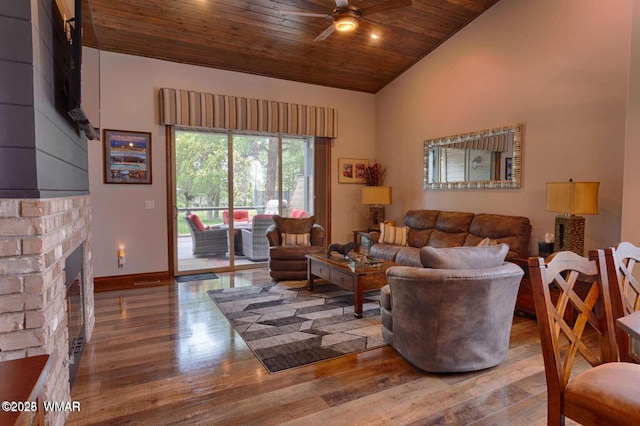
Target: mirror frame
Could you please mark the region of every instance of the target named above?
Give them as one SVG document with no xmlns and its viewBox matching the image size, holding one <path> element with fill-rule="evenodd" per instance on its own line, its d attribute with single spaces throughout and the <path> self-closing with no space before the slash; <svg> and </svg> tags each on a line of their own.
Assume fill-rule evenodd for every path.
<svg viewBox="0 0 640 426">
<path fill-rule="evenodd" d="M 423 189 L 518 189 L 521 185 L 522 153 L 523 134 L 524 126 L 523 122 L 516 124 L 493 128 L 467 133 L 426 140 L 424 142 L 424 160 Z M 435 182 L 431 183 L 428 181 L 429 173 L 429 161 L 430 147 L 435 146 L 443 146 L 455 144 L 462 142 L 469 142 L 495 136 L 502 134 L 513 134 L 512 173 L 512 180 L 506 180 L 461 181 L 455 182 Z"/>
</svg>

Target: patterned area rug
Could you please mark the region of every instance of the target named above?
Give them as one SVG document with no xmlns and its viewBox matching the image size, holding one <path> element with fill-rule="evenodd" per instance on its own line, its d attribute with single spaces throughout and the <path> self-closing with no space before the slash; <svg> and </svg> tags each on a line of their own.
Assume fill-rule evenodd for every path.
<svg viewBox="0 0 640 426">
<path fill-rule="evenodd" d="M 354 317 L 354 294 L 331 284 L 316 283 L 314 292 L 306 290 L 306 281 L 286 281 L 285 282 L 261 284 L 252 286 L 208 291 L 210 296 L 268 371 L 272 373 L 385 345 L 381 332 L 379 290 L 363 293 L 363 316 L 360 320 Z"/>
</svg>

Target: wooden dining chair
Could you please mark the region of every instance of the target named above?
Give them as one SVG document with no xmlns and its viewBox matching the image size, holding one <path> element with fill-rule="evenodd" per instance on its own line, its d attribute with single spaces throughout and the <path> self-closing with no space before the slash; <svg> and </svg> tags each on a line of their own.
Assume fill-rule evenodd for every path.
<svg viewBox="0 0 640 426">
<path fill-rule="evenodd" d="M 585 425 L 621 425 L 640 424 L 640 365 L 629 363 L 617 362 L 618 357 L 606 275 L 601 280 L 599 268 L 604 268 L 604 256 L 593 252 L 594 260 L 590 260 L 571 252 L 558 252 L 547 259 L 547 264 L 543 258 L 529 258 L 528 263 L 536 312 L 540 333 L 548 396 L 548 425 L 564 425 L 565 416 Z M 579 275 L 582 282 L 593 282 L 588 292 L 583 299 L 573 290 Z M 553 285 L 558 287 L 559 293 L 557 301 L 552 300 L 549 286 Z M 578 354 L 593 367 L 582 370 Z M 580 371 L 571 371 L 575 366 L 580 366 Z M 566 315 L 568 308 L 573 315 Z"/>
<path fill-rule="evenodd" d="M 634 267 L 640 260 L 640 248 L 628 242 L 622 242 L 615 247 L 609 248 L 603 250 L 606 264 L 607 276 L 609 283 L 614 324 L 617 319 L 625 316 L 640 310 L 640 286 L 637 278 L 633 275 Z M 633 360 L 629 352 L 630 342 L 628 334 L 618 327 L 615 330 L 621 360 L 629 362 Z"/>
</svg>

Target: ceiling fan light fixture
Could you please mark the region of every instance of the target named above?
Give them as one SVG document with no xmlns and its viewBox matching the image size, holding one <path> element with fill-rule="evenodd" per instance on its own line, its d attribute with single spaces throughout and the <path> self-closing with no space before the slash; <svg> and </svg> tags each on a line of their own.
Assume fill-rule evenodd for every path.
<svg viewBox="0 0 640 426">
<path fill-rule="evenodd" d="M 355 30 L 358 27 L 359 23 L 358 19 L 355 17 L 347 15 L 348 16 L 342 16 L 335 19 L 334 26 L 336 31 L 343 32 L 347 32 Z"/>
</svg>

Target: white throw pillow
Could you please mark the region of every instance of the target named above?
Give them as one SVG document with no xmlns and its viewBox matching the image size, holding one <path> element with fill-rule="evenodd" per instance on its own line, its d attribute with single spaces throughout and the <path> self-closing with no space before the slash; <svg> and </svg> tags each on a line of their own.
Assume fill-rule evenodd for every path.
<svg viewBox="0 0 640 426">
<path fill-rule="evenodd" d="M 483 247 L 487 246 L 498 245 L 497 240 L 486 237 L 478 243 L 477 247 Z"/>
<path fill-rule="evenodd" d="M 310 233 L 305 233 L 295 234 L 291 233 L 287 234 L 288 233 L 282 233 L 282 246 L 310 246 Z"/>
<path fill-rule="evenodd" d="M 392 224 L 384 222 L 380 224 L 380 234 L 378 242 L 404 246 L 407 246 L 408 226 L 395 226 Z"/>
</svg>

